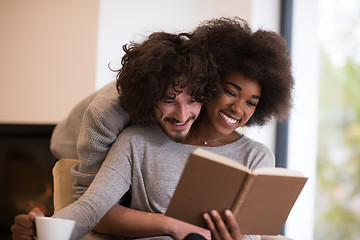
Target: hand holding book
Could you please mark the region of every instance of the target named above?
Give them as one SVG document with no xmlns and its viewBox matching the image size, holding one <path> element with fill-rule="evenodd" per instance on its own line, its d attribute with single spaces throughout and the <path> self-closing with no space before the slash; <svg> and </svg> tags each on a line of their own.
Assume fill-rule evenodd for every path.
<svg viewBox="0 0 360 240">
<path fill-rule="evenodd" d="M 222 214 L 226 209 L 231 209 L 243 234 L 266 235 L 278 235 L 286 220 L 295 202 L 303 188 L 307 180 L 300 172 L 287 169 L 275 168 L 260 168 L 252 172 L 246 167 L 230 159 L 218 155 L 202 149 L 198 149 L 190 155 L 171 201 L 165 214 L 171 217 L 202 227 L 207 227 L 202 215 L 214 209 Z"/>
<path fill-rule="evenodd" d="M 241 234 L 239 227 L 234 216 L 230 210 L 225 210 L 224 214 L 225 216 L 225 223 L 222 219 L 220 215 L 216 210 L 212 210 L 209 215 L 208 213 L 204 213 L 204 219 L 212 234 L 214 239 L 217 240 L 225 239 L 242 240 L 244 236 L 244 235 Z"/>
</svg>

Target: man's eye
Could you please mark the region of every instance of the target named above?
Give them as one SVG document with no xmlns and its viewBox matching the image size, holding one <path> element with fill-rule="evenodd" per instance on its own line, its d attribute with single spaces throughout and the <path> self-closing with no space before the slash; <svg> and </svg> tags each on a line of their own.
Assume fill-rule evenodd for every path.
<svg viewBox="0 0 360 240">
<path fill-rule="evenodd" d="M 173 100 L 164 100 L 163 102 L 167 104 L 170 104 L 174 102 Z"/>
<path fill-rule="evenodd" d="M 198 102 L 194 99 L 191 99 L 190 98 L 189 103 L 195 103 Z"/>
</svg>

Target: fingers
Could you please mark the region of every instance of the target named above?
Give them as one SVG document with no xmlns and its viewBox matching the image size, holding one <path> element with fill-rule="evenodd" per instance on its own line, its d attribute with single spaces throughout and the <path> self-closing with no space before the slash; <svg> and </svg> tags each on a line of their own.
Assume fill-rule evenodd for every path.
<svg viewBox="0 0 360 240">
<path fill-rule="evenodd" d="M 233 239 L 243 239 L 243 235 L 241 233 L 237 222 L 234 216 L 230 210 L 226 210 L 225 213 L 225 217 L 228 224 L 230 233 Z"/>
<path fill-rule="evenodd" d="M 14 220 L 15 221 L 13 225 L 11 226 L 12 238 L 14 240 L 32 240 L 35 233 L 35 228 L 34 223 L 29 217 L 27 214 L 20 214 L 22 215 L 17 215 Z"/>
<path fill-rule="evenodd" d="M 33 220 L 36 218 L 34 217 L 40 216 L 44 216 L 44 213 L 38 208 L 33 208 L 28 214 L 28 216 L 31 217 L 29 218 Z"/>
<path fill-rule="evenodd" d="M 26 228 L 30 228 L 34 227 L 34 223 L 31 219 L 27 214 L 22 214 L 15 216 L 14 220 L 15 224 L 19 226 L 19 227 Z"/>
<path fill-rule="evenodd" d="M 231 240 L 229 239 L 239 240 L 243 239 L 243 235 L 241 233 L 238 225 L 236 220 L 231 211 L 227 210 L 225 212 L 225 219 L 228 225 L 228 229 L 218 212 L 214 210 L 213 209 L 210 213 L 210 215 L 206 212 L 203 216 L 209 228 L 213 235 L 213 238 L 217 240 Z"/>
<path fill-rule="evenodd" d="M 14 220 L 14 224 L 11 226 L 12 238 L 14 240 L 32 240 L 35 234 L 35 226 L 34 221 L 35 217 L 40 216 L 44 216 L 44 214 L 40 209 L 36 208 L 34 208 L 27 214 L 22 214 L 15 216 Z"/>
<path fill-rule="evenodd" d="M 208 227 L 212 234 L 212 239 L 219 240 L 221 239 L 219 234 L 214 223 L 213 222 L 209 214 L 208 213 L 204 213 L 203 216 L 204 219 L 207 224 Z"/>
<path fill-rule="evenodd" d="M 212 210 L 211 213 L 212 219 L 213 219 L 217 229 L 222 240 L 223 239 L 231 239 L 231 237 L 229 231 L 228 231 L 226 226 L 225 226 L 224 222 L 218 212 L 214 210 Z"/>
<path fill-rule="evenodd" d="M 13 225 L 12 227 L 11 225 L 12 239 L 15 240 L 31 240 L 34 238 L 35 232 L 34 234 L 34 229 L 28 228 L 22 228 L 22 227 L 17 225 Z"/>
</svg>

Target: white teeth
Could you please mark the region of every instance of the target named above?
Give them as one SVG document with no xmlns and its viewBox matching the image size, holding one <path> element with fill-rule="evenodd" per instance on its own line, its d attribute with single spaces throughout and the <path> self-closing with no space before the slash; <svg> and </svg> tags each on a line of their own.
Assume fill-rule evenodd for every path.
<svg viewBox="0 0 360 240">
<path fill-rule="evenodd" d="M 220 112 L 221 116 L 228 122 L 231 124 L 235 124 L 235 123 L 239 121 L 236 119 L 231 118 L 223 113 L 224 112 Z"/>
<path fill-rule="evenodd" d="M 186 121 L 185 123 L 173 123 L 177 126 L 181 126 L 185 125 Z"/>
</svg>

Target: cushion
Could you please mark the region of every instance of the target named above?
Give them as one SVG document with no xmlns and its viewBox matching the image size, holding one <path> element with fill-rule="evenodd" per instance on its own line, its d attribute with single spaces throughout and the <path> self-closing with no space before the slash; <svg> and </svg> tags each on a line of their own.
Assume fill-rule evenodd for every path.
<svg viewBox="0 0 360 240">
<path fill-rule="evenodd" d="M 75 179 L 70 175 L 70 170 L 74 164 L 79 161 L 75 159 L 59 159 L 56 163 L 52 171 L 53 172 L 54 192 L 53 201 L 54 199 L 54 212 L 56 212 L 70 204 L 74 202 L 72 185 Z"/>
</svg>

